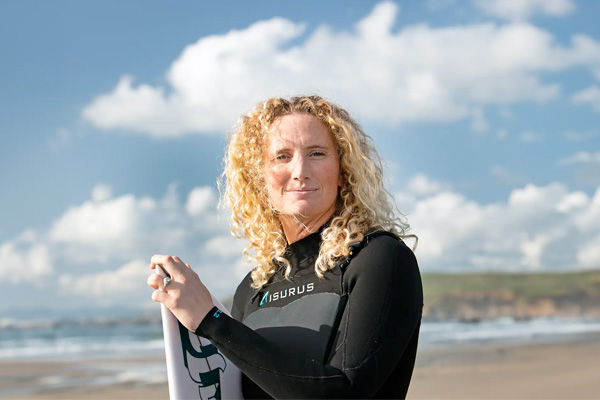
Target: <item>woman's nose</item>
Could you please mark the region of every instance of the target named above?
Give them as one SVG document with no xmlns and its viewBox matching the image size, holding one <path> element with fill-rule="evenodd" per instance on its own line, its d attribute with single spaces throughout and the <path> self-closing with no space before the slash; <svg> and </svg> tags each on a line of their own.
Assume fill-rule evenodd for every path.
<svg viewBox="0 0 600 400">
<path fill-rule="evenodd" d="M 303 156 L 297 156 L 293 162 L 292 169 L 292 179 L 297 180 L 305 180 L 309 178 L 309 169 L 308 160 Z"/>
</svg>

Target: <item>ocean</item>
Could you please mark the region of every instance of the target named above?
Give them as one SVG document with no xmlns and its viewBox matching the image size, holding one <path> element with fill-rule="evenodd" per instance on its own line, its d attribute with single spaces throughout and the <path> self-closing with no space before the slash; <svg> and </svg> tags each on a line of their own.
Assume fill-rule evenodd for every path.
<svg viewBox="0 0 600 400">
<path fill-rule="evenodd" d="M 32 321 L 20 322 L 0 319 L 0 360 L 58 360 L 78 358 L 113 357 L 130 357 L 164 354 L 164 344 L 160 321 L 136 323 L 124 320 L 51 321 Z M 540 340 L 558 340 L 566 336 L 582 335 L 593 332 L 600 332 L 600 319 L 566 318 L 537 318 L 525 320 L 516 320 L 507 318 L 475 322 L 445 321 L 424 321 L 421 328 L 420 339 L 420 346 L 439 345 L 447 346 L 491 342 L 506 342 Z"/>
<path fill-rule="evenodd" d="M 117 383 L 149 384 L 166 382 L 166 367 L 162 358 L 164 354 L 164 345 L 160 321 L 156 320 L 117 319 L 119 320 L 30 321 L 0 320 L 0 362 L 32 362 L 78 361 L 87 368 L 96 371 L 83 378 L 73 375 L 57 373 L 41 377 L 35 385 L 38 391 L 77 386 L 111 385 Z M 549 341 L 580 337 L 584 339 L 586 334 L 600 332 L 600 320 L 577 318 L 540 318 L 525 320 L 504 318 L 470 323 L 455 321 L 424 321 L 421 328 L 420 348 L 443 346 L 461 346 L 486 343 Z M 0 388 L 0 397 L 21 393 L 28 388 L 19 388 L 14 386 L 8 391 Z M 122 359 L 132 359 L 126 363 Z"/>
</svg>

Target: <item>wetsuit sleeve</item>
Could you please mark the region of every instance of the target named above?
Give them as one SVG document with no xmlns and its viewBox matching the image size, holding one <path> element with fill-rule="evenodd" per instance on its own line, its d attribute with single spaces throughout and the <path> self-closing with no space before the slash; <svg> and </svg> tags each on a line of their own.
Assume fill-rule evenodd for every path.
<svg viewBox="0 0 600 400">
<path fill-rule="evenodd" d="M 422 309 L 422 289 L 417 265 L 413 254 L 406 246 L 392 238 L 382 237 L 375 239 L 361 251 L 348 267 L 344 281 L 349 293 L 349 298 L 341 320 L 337 339 L 329 362 L 325 364 L 291 352 L 270 342 L 243 324 L 224 314 L 211 312 L 201 323 L 196 332 L 206 337 L 247 376 L 267 393 L 275 398 L 362 398 L 373 397 L 398 363 L 418 328 Z"/>
</svg>

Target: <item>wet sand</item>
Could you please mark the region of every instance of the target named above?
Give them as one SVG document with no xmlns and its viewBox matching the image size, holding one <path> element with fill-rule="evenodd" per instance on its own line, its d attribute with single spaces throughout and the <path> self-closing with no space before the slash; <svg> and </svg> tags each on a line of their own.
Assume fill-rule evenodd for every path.
<svg viewBox="0 0 600 400">
<path fill-rule="evenodd" d="M 419 348 L 417 363 L 408 395 L 408 399 L 600 399 L 600 335 L 594 335 L 581 340 L 564 340 L 559 342 L 508 344 L 493 344 L 465 346 Z M 165 358 L 154 357 L 146 359 L 123 359 L 95 360 L 91 363 L 74 360 L 57 362 L 41 361 L 0 362 L 0 397 L 18 399 L 168 399 L 168 387 L 163 372 L 155 370 L 155 381 L 137 380 L 135 375 L 124 374 L 118 382 L 107 384 L 102 380 L 103 366 L 114 366 L 117 362 L 125 372 L 129 366 L 160 365 Z M 61 387 L 66 378 L 73 386 Z"/>
</svg>

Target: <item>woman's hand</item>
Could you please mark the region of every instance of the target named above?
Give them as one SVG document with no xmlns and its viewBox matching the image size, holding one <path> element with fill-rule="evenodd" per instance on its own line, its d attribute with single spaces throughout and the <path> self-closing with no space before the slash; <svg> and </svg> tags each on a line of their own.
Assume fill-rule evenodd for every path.
<svg viewBox="0 0 600 400">
<path fill-rule="evenodd" d="M 163 277 L 158 274 L 152 274 L 148 279 L 148 285 L 155 290 L 152 295 L 153 300 L 164 304 L 188 330 L 195 331 L 202 320 L 214 305 L 210 293 L 201 281 L 198 275 L 190 268 L 189 264 L 185 264 L 182 260 L 175 256 L 161 255 L 154 255 L 151 259 L 150 269 L 155 269 L 156 265 L 160 265 L 166 273 L 170 275 L 171 281 L 167 290 L 163 290 Z"/>
</svg>

